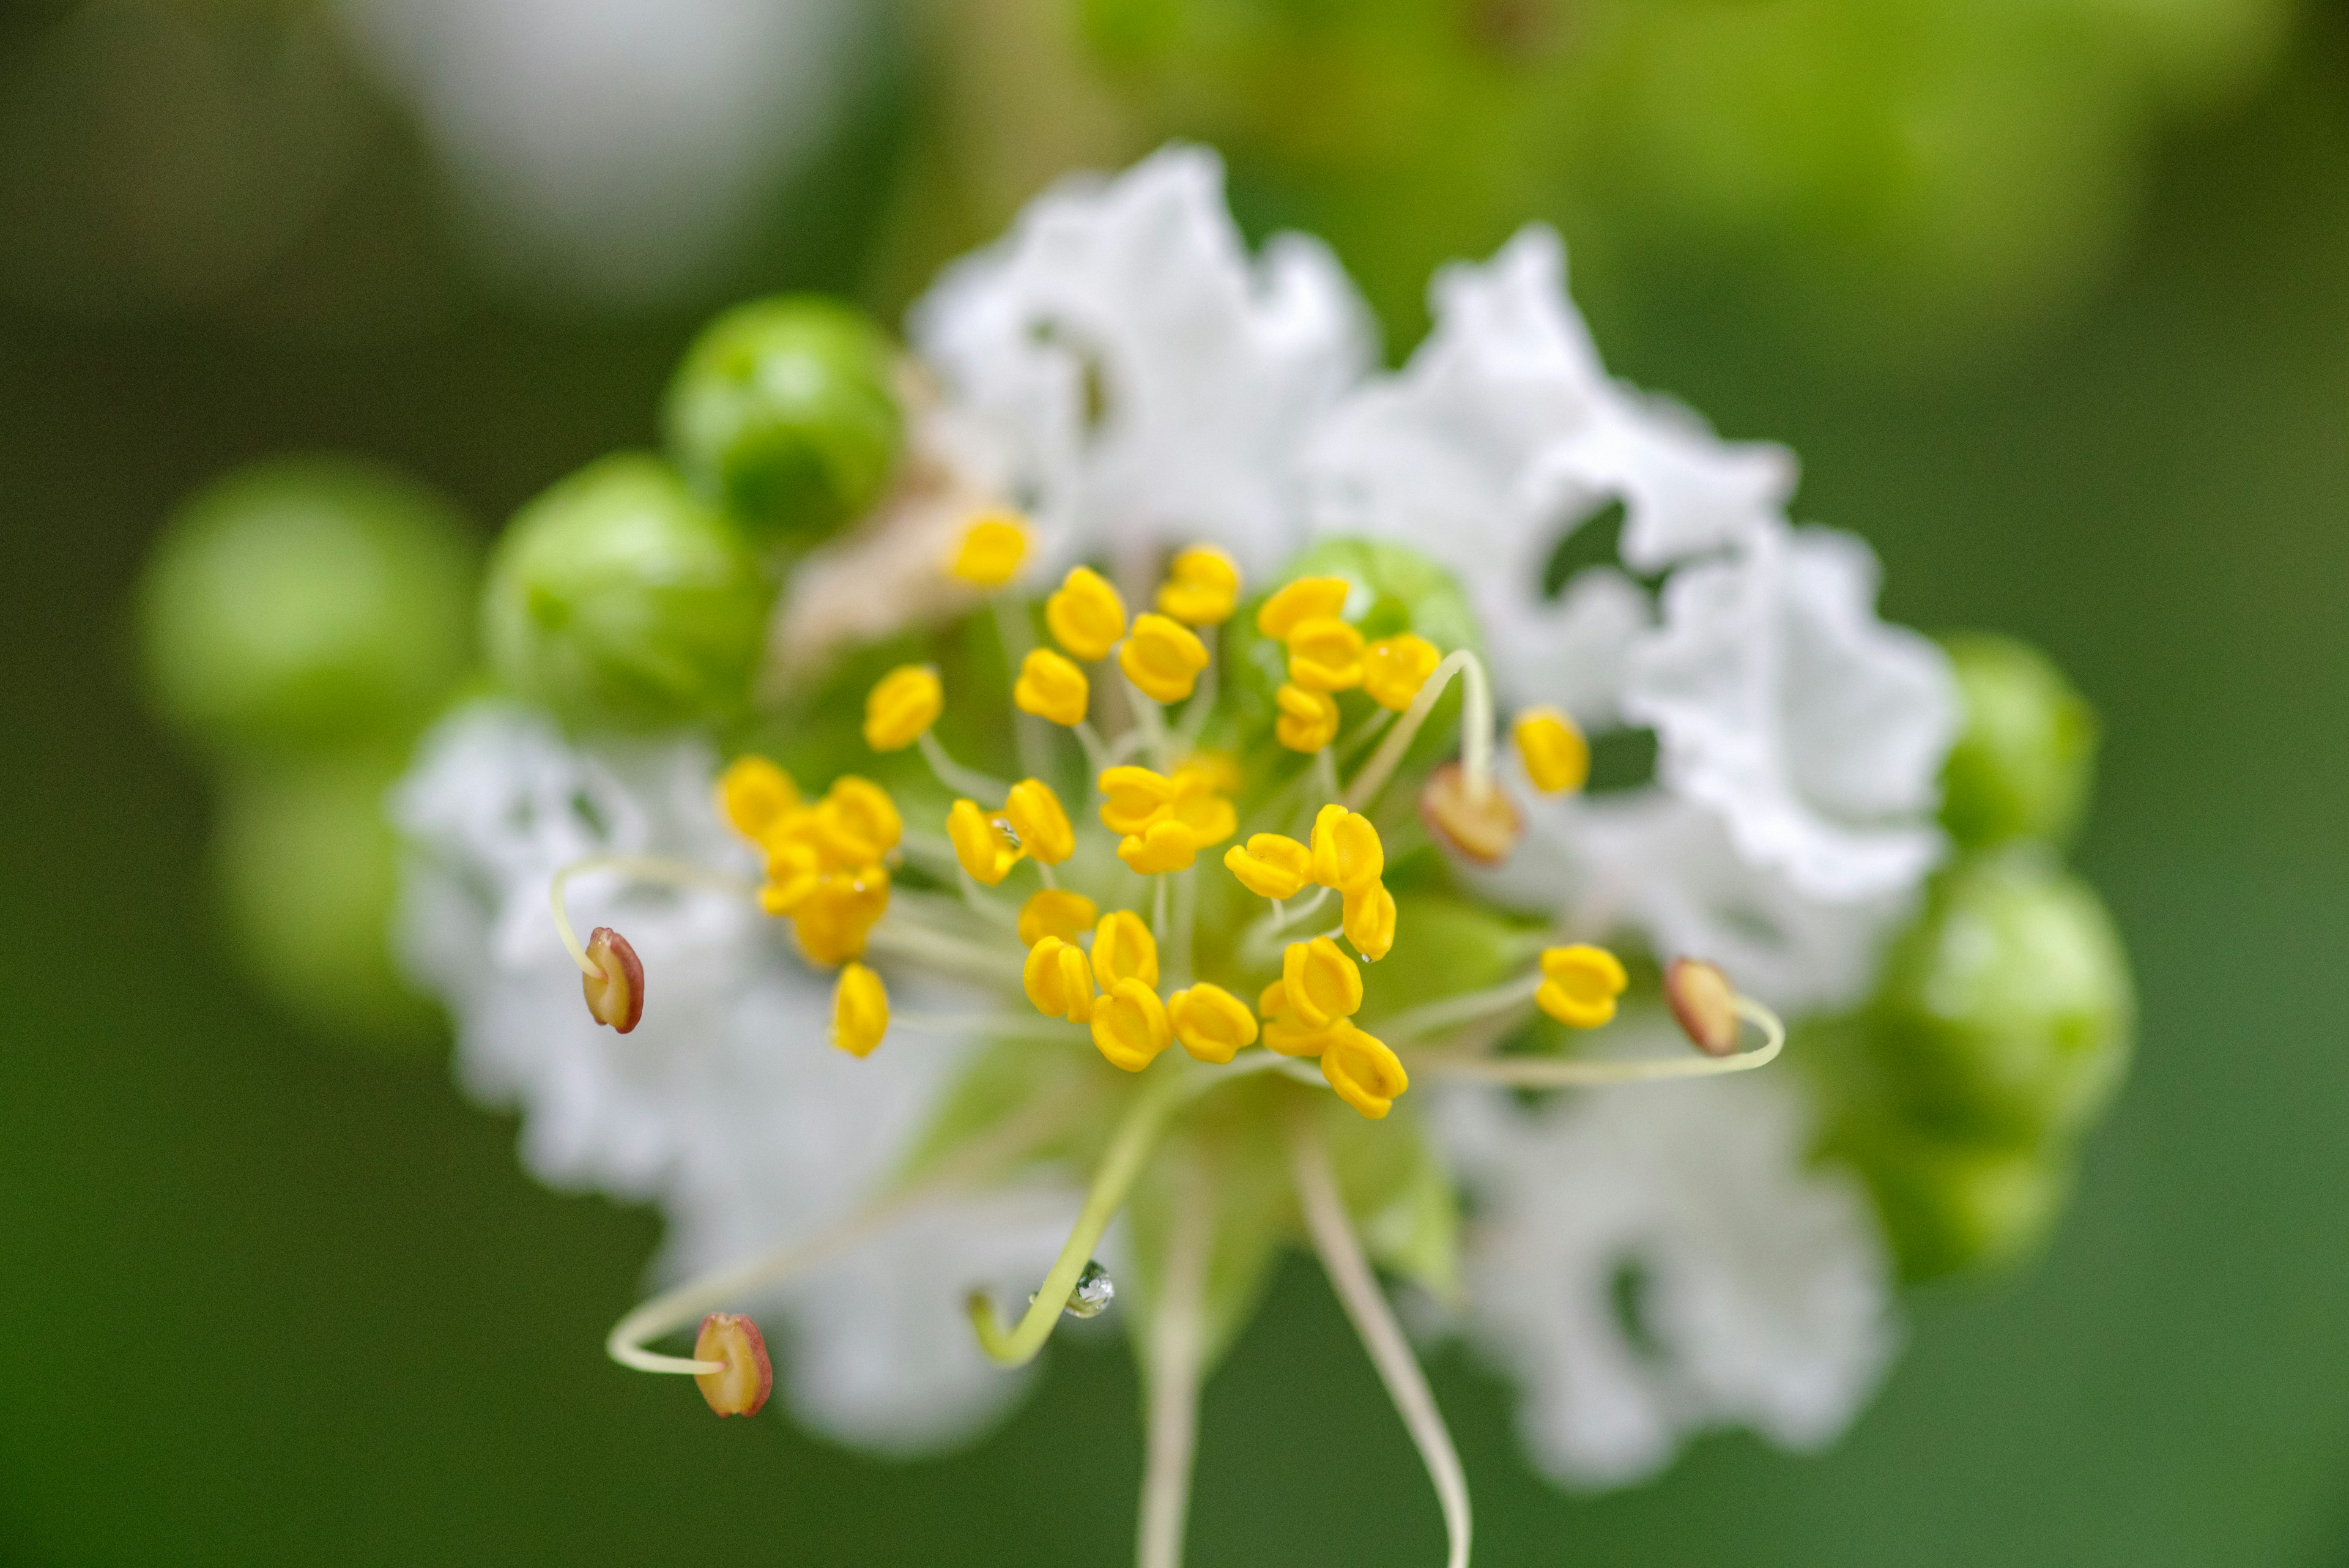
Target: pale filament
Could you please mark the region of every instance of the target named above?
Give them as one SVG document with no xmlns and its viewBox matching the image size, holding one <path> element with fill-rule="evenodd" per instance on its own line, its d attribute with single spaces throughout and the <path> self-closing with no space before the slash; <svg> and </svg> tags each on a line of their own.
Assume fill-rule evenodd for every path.
<svg viewBox="0 0 2349 1568">
<path fill-rule="evenodd" d="M 1196 1447 L 1198 1404 L 1204 1368 L 1206 1284 L 1214 1238 L 1215 1174 L 1203 1159 L 1195 1157 L 1183 1164 L 1172 1229 L 1152 1323 L 1145 1366 L 1146 1450 L 1137 1541 L 1137 1568 L 1180 1568 Z"/>
<path fill-rule="evenodd" d="M 702 888 L 751 901 L 756 899 L 756 889 L 736 877 L 691 863 L 665 857 L 631 855 L 605 855 L 586 857 L 566 865 L 553 874 L 548 899 L 558 935 L 575 965 L 589 979 L 600 981 L 606 978 L 601 968 L 589 959 L 572 925 L 565 906 L 565 889 L 572 877 L 599 871 L 616 871 L 637 880 Z"/>
<path fill-rule="evenodd" d="M 1360 811 L 1378 795 L 1394 772 L 1455 673 L 1464 680 L 1462 729 L 1462 763 L 1473 798 L 1481 800 L 1492 786 L 1494 743 L 1493 705 L 1489 681 L 1483 665 L 1473 651 L 1463 648 L 1446 656 L 1436 667 L 1382 743 L 1349 786 L 1343 801 L 1351 809 Z"/>
<path fill-rule="evenodd" d="M 1529 1004 L 1544 981 L 1538 972 L 1488 988 L 1438 1000 L 1406 1011 L 1383 1021 L 1377 1033 L 1390 1043 L 1423 1037 L 1461 1025 L 1516 1010 Z"/>
<path fill-rule="evenodd" d="M 1450 1080 L 1524 1088 L 1579 1087 L 1706 1077 L 1754 1069 L 1767 1064 L 1780 1054 L 1785 1042 L 1785 1028 L 1775 1013 L 1757 1002 L 1740 996 L 1732 1004 L 1739 1016 L 1764 1032 L 1764 1044 L 1758 1048 L 1724 1057 L 1700 1055 L 1627 1061 L 1590 1061 L 1530 1057 L 1501 1057 L 1452 1053 L 1413 1055 L 1410 1064 L 1412 1072 Z"/>
<path fill-rule="evenodd" d="M 1009 793 L 1009 785 L 982 772 L 967 767 L 954 760 L 928 729 L 925 729 L 916 742 L 934 775 L 950 791 L 986 803 L 1000 804 Z"/>
</svg>

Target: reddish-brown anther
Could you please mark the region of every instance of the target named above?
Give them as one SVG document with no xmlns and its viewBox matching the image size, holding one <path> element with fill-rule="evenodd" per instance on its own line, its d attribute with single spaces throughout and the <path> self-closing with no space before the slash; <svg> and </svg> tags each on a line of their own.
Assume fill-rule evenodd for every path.
<svg viewBox="0 0 2349 1568">
<path fill-rule="evenodd" d="M 1716 966 L 1703 961 L 1683 958 L 1674 960 L 1666 969 L 1663 990 L 1668 1004 L 1682 1030 L 1700 1050 L 1714 1057 L 1727 1056 L 1735 1050 L 1740 1032 L 1740 1019 L 1735 1008 L 1736 992 L 1725 973 Z"/>
<path fill-rule="evenodd" d="M 633 1030 L 641 1019 L 644 999 L 644 975 L 641 962 L 626 939 L 608 927 L 597 927 L 585 947 L 589 959 L 601 972 L 602 978 L 583 974 L 583 993 L 591 1016 L 624 1034 Z"/>
<path fill-rule="evenodd" d="M 772 1366 L 757 1324 L 745 1315 L 714 1312 L 705 1318 L 696 1340 L 694 1359 L 723 1363 L 722 1370 L 695 1374 L 695 1382 L 712 1410 L 721 1417 L 755 1415 L 763 1406 L 772 1390 Z"/>
<path fill-rule="evenodd" d="M 1481 795 L 1472 788 L 1464 768 L 1455 763 L 1439 767 L 1429 775 L 1417 802 L 1423 820 L 1442 842 L 1464 857 L 1485 865 L 1497 865 L 1507 858 L 1522 834 L 1522 823 L 1516 806 L 1498 786 L 1489 781 Z"/>
</svg>

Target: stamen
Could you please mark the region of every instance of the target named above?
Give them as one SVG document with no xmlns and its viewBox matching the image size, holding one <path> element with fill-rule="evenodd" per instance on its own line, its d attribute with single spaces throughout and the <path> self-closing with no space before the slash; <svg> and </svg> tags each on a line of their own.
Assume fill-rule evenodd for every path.
<svg viewBox="0 0 2349 1568">
<path fill-rule="evenodd" d="M 1387 784 L 1454 674 L 1464 674 L 1465 697 L 1463 709 L 1462 759 L 1471 795 L 1481 800 L 1490 791 L 1494 744 L 1492 700 L 1489 681 L 1482 663 L 1471 649 L 1460 649 L 1446 656 L 1425 681 L 1376 753 L 1347 789 L 1343 802 L 1357 812 L 1365 808 Z"/>
<path fill-rule="evenodd" d="M 701 888 L 754 901 L 757 889 L 732 876 L 688 862 L 665 857 L 630 855 L 606 855 L 585 857 L 564 866 L 554 873 L 550 884 L 549 903 L 559 938 L 584 976 L 599 981 L 607 977 L 589 957 L 574 932 L 565 909 L 565 888 L 574 877 L 597 871 L 615 871 L 641 881 Z"/>
<path fill-rule="evenodd" d="M 1180 1568 L 1196 1445 L 1198 1399 L 1205 1369 L 1205 1301 L 1215 1234 L 1215 1176 L 1206 1162 L 1195 1158 L 1184 1162 L 1145 1361 L 1146 1453 L 1137 1542 L 1137 1568 Z"/>
<path fill-rule="evenodd" d="M 1587 1061 L 1529 1057 L 1496 1057 L 1452 1053 L 1414 1056 L 1413 1070 L 1449 1080 L 1524 1088 L 1586 1087 L 1710 1076 L 1763 1067 L 1780 1055 L 1785 1042 L 1785 1026 L 1775 1012 L 1753 999 L 1738 996 L 1731 1004 L 1736 1015 L 1762 1030 L 1766 1042 L 1757 1049 L 1724 1056 L 1704 1055 L 1627 1061 Z"/>
<path fill-rule="evenodd" d="M 965 767 L 953 760 L 932 732 L 926 730 L 921 734 L 917 743 L 925 760 L 938 781 L 955 794 L 1000 801 L 1008 792 L 1009 784 L 981 772 Z"/>
<path fill-rule="evenodd" d="M 1436 1491 L 1448 1539 L 1447 1568 L 1467 1568 L 1473 1523 L 1464 1469 L 1428 1385 L 1379 1286 L 1347 1214 L 1330 1158 L 1309 1110 L 1300 1106 L 1289 1120 L 1290 1165 L 1306 1227 L 1341 1305 L 1367 1350 L 1422 1459 Z"/>
<path fill-rule="evenodd" d="M 1382 1034 L 1391 1041 L 1408 1041 L 1437 1033 L 1448 1029 L 1520 1010 L 1530 1003 L 1545 979 L 1538 972 L 1488 988 L 1425 1003 L 1389 1018 L 1380 1025 Z"/>
</svg>

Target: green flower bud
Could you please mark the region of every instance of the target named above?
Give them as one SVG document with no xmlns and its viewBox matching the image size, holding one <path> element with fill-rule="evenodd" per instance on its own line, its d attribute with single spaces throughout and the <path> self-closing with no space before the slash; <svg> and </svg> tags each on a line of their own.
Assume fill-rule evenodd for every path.
<svg viewBox="0 0 2349 1568">
<path fill-rule="evenodd" d="M 331 457 L 261 462 L 215 481 L 182 507 L 169 525 L 140 585 L 140 627 L 148 685 L 161 713 L 193 738 L 217 748 L 302 749 L 400 740 L 422 724 L 469 663 L 477 550 L 462 522 L 441 499 L 409 479 L 375 465 Z"/>
<path fill-rule="evenodd" d="M 874 505 L 884 491 L 899 452 L 904 417 L 892 388 L 894 347 L 866 317 L 842 304 L 814 296 L 781 296 L 742 305 L 719 317 L 691 345 L 667 392 L 664 413 L 667 438 L 679 463 L 705 494 L 720 501 L 761 537 L 812 542 Z"/>
<path fill-rule="evenodd" d="M 495 551 L 483 605 L 485 639 L 494 671 L 509 687 L 574 724 L 589 727 L 647 728 L 724 717 L 744 704 L 773 592 L 750 549 L 665 462 L 645 453 L 620 453 L 600 460 L 553 487 L 519 512 Z"/>
<path fill-rule="evenodd" d="M 2080 1129 L 2106 1105 L 2122 1079 L 2131 1053 L 2134 1002 L 2125 954 L 2108 917 L 2094 892 L 2040 856 L 2013 854 L 1962 862 L 1938 880 L 1922 919 L 1902 937 L 1889 959 L 1883 985 L 1866 1019 L 1868 1051 L 1887 1098 L 1907 1120 L 1950 1136 L 2014 1141 L 2056 1137 Z"/>
<path fill-rule="evenodd" d="M 1965 726 L 1945 765 L 1942 822 L 1961 846 L 1985 847 L 2023 837 L 2062 843 L 2077 824 L 2089 793 L 2099 732 L 2093 711 L 2051 661 L 2037 651 L 2011 639 L 1970 635 L 1947 644 L 1963 701 Z"/>
<path fill-rule="evenodd" d="M 397 753 L 366 754 L 231 775 L 223 794 L 213 842 L 215 875 L 234 949 L 252 981 L 288 1015 L 321 1033 L 387 1046 L 427 1048 L 442 1038 L 436 1011 L 401 981 L 391 958 L 390 922 L 398 888 L 398 845 L 384 812 L 384 797 L 398 774 Z"/>
<path fill-rule="evenodd" d="M 2054 1151 L 2033 1146 L 2003 1147 L 1948 1140 L 1881 1121 L 1850 1120 L 1839 1125 L 1826 1140 L 1825 1153 L 1851 1162 L 1868 1182 L 1905 1281 L 1918 1282 L 1969 1271 L 2009 1268 L 2035 1251 L 2063 1208 L 2073 1179 L 2068 1161 Z"/>
</svg>

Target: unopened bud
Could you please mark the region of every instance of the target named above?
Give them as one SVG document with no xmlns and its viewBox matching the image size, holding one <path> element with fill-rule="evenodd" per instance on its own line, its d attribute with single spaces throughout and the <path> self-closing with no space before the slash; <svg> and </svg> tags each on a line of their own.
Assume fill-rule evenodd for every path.
<svg viewBox="0 0 2349 1568">
<path fill-rule="evenodd" d="M 1522 834 L 1522 822 L 1516 808 L 1503 791 L 1488 780 L 1481 794 L 1473 788 L 1462 765 L 1449 763 L 1434 771 L 1421 790 L 1419 805 L 1422 818 L 1441 841 L 1462 856 L 1484 865 L 1497 865 L 1507 858 Z"/>
<path fill-rule="evenodd" d="M 632 1031 L 641 1019 L 644 998 L 644 976 L 641 963 L 626 939 L 606 926 L 593 930 L 585 949 L 589 960 L 600 972 L 602 977 L 582 974 L 583 992 L 589 1012 L 596 1021 L 624 1034 Z"/>
<path fill-rule="evenodd" d="M 1680 958 L 1669 964 L 1664 976 L 1664 994 L 1673 1015 L 1692 1044 L 1710 1056 L 1726 1056 L 1735 1050 L 1740 1032 L 1740 1019 L 1735 1008 L 1736 993 L 1727 976 L 1716 965 L 1699 960 Z"/>
<path fill-rule="evenodd" d="M 694 1358 L 723 1363 L 722 1370 L 695 1374 L 695 1382 L 712 1410 L 721 1417 L 756 1415 L 771 1395 L 773 1378 L 771 1364 L 759 1328 L 747 1315 L 714 1312 L 705 1318 L 695 1343 Z"/>
</svg>

